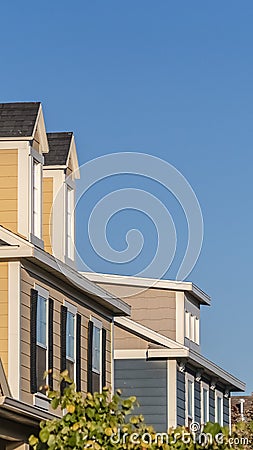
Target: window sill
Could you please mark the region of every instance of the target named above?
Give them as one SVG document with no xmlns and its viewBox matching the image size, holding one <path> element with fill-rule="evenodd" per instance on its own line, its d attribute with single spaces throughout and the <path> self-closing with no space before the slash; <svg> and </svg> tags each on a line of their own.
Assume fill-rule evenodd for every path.
<svg viewBox="0 0 253 450">
<path fill-rule="evenodd" d="M 49 409 L 50 399 L 44 394 L 39 392 L 35 394 L 34 394 L 33 398 L 33 402 L 34 406 L 35 406 L 41 409 L 48 411 Z"/>
</svg>

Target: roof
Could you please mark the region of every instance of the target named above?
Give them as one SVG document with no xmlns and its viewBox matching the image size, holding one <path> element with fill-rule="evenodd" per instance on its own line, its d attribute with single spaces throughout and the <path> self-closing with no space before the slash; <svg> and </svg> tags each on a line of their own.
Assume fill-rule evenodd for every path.
<svg viewBox="0 0 253 450">
<path fill-rule="evenodd" d="M 73 135 L 73 132 L 54 132 L 50 133 L 47 133 L 48 142 L 49 148 L 49 153 L 45 157 L 44 162 L 44 166 L 59 165 L 66 165 Z"/>
<path fill-rule="evenodd" d="M 20 102 L 18 103 L 0 103 L 0 137 L 31 137 L 33 133 L 40 106 L 40 102 Z"/>
<path fill-rule="evenodd" d="M 97 305 L 99 305 L 108 310 L 111 311 L 113 316 L 130 315 L 131 313 L 131 307 L 121 299 L 103 289 L 80 274 L 80 273 L 63 262 L 59 260 L 52 255 L 37 247 L 20 236 L 17 235 L 0 225 L 0 239 L 6 242 L 6 245 L 1 247 L 0 256 L 0 260 L 8 260 L 25 258 L 28 264 L 29 261 L 35 264 L 61 280 L 67 285 L 71 286 L 95 301 Z M 85 299 L 83 301 L 85 304 Z"/>
<path fill-rule="evenodd" d="M 211 298 L 203 291 L 197 286 L 191 282 L 180 281 L 160 279 L 144 278 L 132 276 L 126 276 L 106 274 L 97 273 L 89 272 L 82 272 L 85 277 L 96 283 L 105 285 L 107 284 L 138 287 L 145 288 L 160 289 L 176 291 L 180 291 L 189 292 L 200 304 L 207 305 L 211 305 Z"/>
<path fill-rule="evenodd" d="M 128 318 L 124 317 L 116 318 L 114 319 L 115 325 L 130 333 L 143 339 L 149 342 L 155 343 L 163 347 L 162 348 L 135 349 L 129 349 L 114 350 L 114 359 L 124 359 L 145 358 L 146 360 L 153 359 L 174 359 L 178 361 L 187 362 L 212 377 L 217 381 L 218 380 L 228 387 L 231 392 L 236 391 L 245 391 L 245 384 L 234 376 L 218 366 L 199 353 L 182 345 L 170 339 L 165 337 L 159 333 Z"/>
</svg>

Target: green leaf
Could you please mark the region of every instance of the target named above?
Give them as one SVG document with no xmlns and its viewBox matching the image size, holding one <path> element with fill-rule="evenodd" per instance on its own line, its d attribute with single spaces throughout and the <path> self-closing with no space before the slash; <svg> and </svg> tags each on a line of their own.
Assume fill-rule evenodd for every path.
<svg viewBox="0 0 253 450">
<path fill-rule="evenodd" d="M 46 443 L 48 440 L 49 436 L 49 432 L 47 428 L 45 428 L 41 430 L 39 434 L 40 439 L 42 443 Z"/>
</svg>

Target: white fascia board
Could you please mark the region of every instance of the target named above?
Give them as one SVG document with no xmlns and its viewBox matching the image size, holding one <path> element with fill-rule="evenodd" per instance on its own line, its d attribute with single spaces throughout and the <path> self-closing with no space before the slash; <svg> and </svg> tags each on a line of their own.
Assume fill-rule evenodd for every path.
<svg viewBox="0 0 253 450">
<path fill-rule="evenodd" d="M 201 303 L 207 305 L 211 305 L 211 300 L 209 296 L 199 288 L 191 282 L 187 282 L 170 280 L 157 279 L 147 278 L 143 278 L 132 276 L 126 276 L 116 275 L 97 273 L 86 272 L 82 272 L 84 276 L 90 279 L 91 281 L 99 283 L 130 286 L 143 288 L 147 288 L 171 290 L 189 292 Z"/>
<path fill-rule="evenodd" d="M 86 293 L 101 299 L 113 308 L 117 314 L 130 316 L 131 312 L 131 308 L 127 303 L 101 288 L 94 283 L 87 279 L 77 271 L 43 250 L 37 247 L 6 229 L 0 226 L 0 239 L 1 239 L 11 245 L 0 246 L 0 259 L 9 259 L 25 257 L 31 259 L 35 259 L 35 263 L 39 261 L 44 265 L 46 270 L 51 269 L 56 272 L 65 276 L 72 284 Z"/>
<path fill-rule="evenodd" d="M 168 359 L 187 358 L 189 355 L 189 349 L 185 348 L 179 348 L 177 349 L 148 349 L 147 352 L 147 358 L 150 359 L 158 359 L 156 358 L 163 359 Z"/>
<path fill-rule="evenodd" d="M 174 349 L 178 349 L 187 348 L 176 342 L 171 339 L 164 336 L 147 327 L 140 324 L 128 318 L 124 317 L 116 317 L 115 320 L 115 325 L 147 341 L 152 342 L 159 345 L 163 345 L 165 347 Z"/>
<path fill-rule="evenodd" d="M 147 355 L 147 350 L 145 349 L 124 349 L 120 350 L 114 350 L 114 359 L 118 360 L 133 359 L 145 359 L 146 361 Z"/>
<path fill-rule="evenodd" d="M 33 140 L 33 136 L 22 136 L 20 137 L 17 136 L 13 137 L 0 137 L 0 141 L 12 141 L 14 145 L 15 141 L 21 142 L 19 141 L 29 141 Z"/>
<path fill-rule="evenodd" d="M 244 383 L 215 364 L 203 356 L 187 348 L 180 349 L 147 349 L 147 359 L 153 358 L 174 359 L 186 358 L 188 362 L 192 363 L 200 368 L 205 372 L 210 374 L 214 379 L 218 379 L 220 380 L 231 389 L 239 391 L 245 391 L 245 383 Z"/>
<path fill-rule="evenodd" d="M 42 250 L 37 247 L 34 247 L 33 256 L 34 258 L 54 270 L 64 275 L 74 285 L 78 288 L 82 290 L 86 293 L 102 299 L 111 306 L 118 310 L 118 313 L 122 313 L 122 315 L 131 315 L 131 307 L 126 303 L 120 299 L 114 296 L 90 281 L 69 266 L 64 263 L 48 253 Z"/>
<path fill-rule="evenodd" d="M 73 174 L 75 179 L 80 179 L 80 173 L 78 159 L 76 147 L 75 143 L 74 134 L 72 134 L 72 135 L 69 152 L 67 161 L 67 165 L 68 167 L 70 157 L 72 158 L 73 164 Z"/>
<path fill-rule="evenodd" d="M 246 386 L 244 382 L 241 381 L 235 377 L 218 366 L 214 363 L 203 356 L 192 350 L 190 350 L 189 353 L 189 360 L 193 362 L 198 364 L 204 371 L 208 371 L 215 377 L 213 378 L 217 377 L 221 379 L 225 382 L 230 386 L 232 386 L 234 391 L 245 391 Z"/>
</svg>

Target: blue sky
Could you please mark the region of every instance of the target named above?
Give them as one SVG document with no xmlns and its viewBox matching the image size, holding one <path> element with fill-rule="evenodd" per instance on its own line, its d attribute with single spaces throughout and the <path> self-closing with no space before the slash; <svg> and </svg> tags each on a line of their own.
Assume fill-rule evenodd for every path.
<svg viewBox="0 0 253 450">
<path fill-rule="evenodd" d="M 181 2 L 144 0 L 123 2 L 109 0 L 105 2 L 99 1 L 50 2 L 46 0 L 40 5 L 30 1 L 5 3 L 1 4 L 1 68 L 0 73 L 1 101 L 22 101 L 39 100 L 43 102 L 47 128 L 51 131 L 74 130 L 81 164 L 98 156 L 113 152 L 134 151 L 152 154 L 173 164 L 190 182 L 201 204 L 205 228 L 204 243 L 199 261 L 189 277 L 212 297 L 212 307 L 203 309 L 202 318 L 202 350 L 210 358 L 247 382 L 248 391 L 253 390 L 253 362 L 250 357 L 252 346 L 252 237 L 253 221 L 252 200 L 253 126 L 253 61 L 252 57 L 253 35 L 253 6 L 251 1 Z M 180 238 L 179 250 L 176 256 L 179 260 L 186 241 L 186 227 L 179 205 L 160 188 L 147 181 L 127 177 L 102 183 L 79 204 L 78 241 L 81 252 L 87 256 L 94 270 L 126 272 L 131 268 L 109 266 L 92 254 L 87 241 L 83 222 L 92 203 L 97 201 L 102 193 L 131 184 L 150 191 L 168 205 L 177 225 Z M 148 245 L 143 254 L 143 265 L 156 249 L 153 224 L 142 215 L 131 211 L 111 220 L 108 229 L 110 243 L 119 249 L 124 247 L 124 232 L 133 224 L 142 227 L 148 238 Z M 174 268 L 165 277 L 172 277 Z"/>
</svg>

